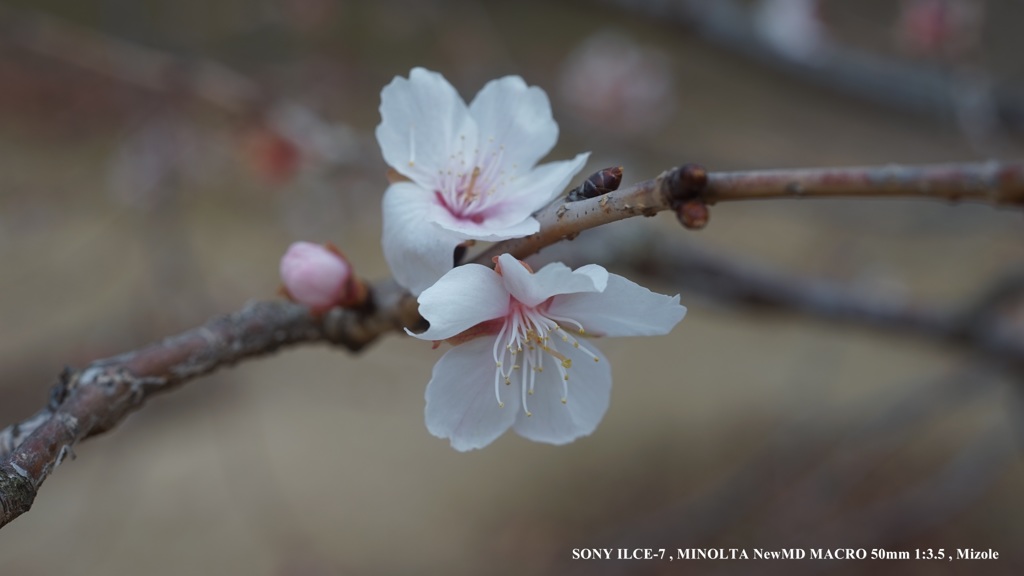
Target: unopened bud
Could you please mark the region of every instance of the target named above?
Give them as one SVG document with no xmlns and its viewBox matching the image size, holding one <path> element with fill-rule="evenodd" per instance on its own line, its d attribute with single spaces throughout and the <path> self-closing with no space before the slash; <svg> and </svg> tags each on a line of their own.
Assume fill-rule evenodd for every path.
<svg viewBox="0 0 1024 576">
<path fill-rule="evenodd" d="M 353 274 L 352 266 L 341 252 L 332 245 L 321 245 L 308 242 L 297 242 L 292 244 L 281 259 L 280 270 L 286 296 L 293 301 L 308 306 L 315 312 L 322 312 L 336 306 L 353 307 L 362 305 L 366 298 L 366 288 Z"/>
<path fill-rule="evenodd" d="M 697 230 L 704 228 L 707 224 L 709 217 L 709 211 L 705 203 L 699 199 L 693 199 L 681 203 L 676 209 L 676 215 L 682 225 L 688 229 Z"/>
<path fill-rule="evenodd" d="M 582 184 L 571 190 L 567 195 L 567 202 L 573 202 L 596 197 L 617 190 L 621 183 L 623 172 L 622 166 L 606 168 L 598 171 L 594 173 Z"/>
</svg>

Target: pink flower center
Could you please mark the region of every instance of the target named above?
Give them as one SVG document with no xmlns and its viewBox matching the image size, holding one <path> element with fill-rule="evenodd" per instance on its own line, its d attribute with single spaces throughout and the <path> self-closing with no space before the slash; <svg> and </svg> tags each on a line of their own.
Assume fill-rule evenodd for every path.
<svg viewBox="0 0 1024 576">
<path fill-rule="evenodd" d="M 450 168 L 440 173 L 435 192 L 435 196 L 439 203 L 446 208 L 453 217 L 462 220 L 468 220 L 476 224 L 481 224 L 492 215 L 496 208 L 508 178 L 503 166 L 504 146 L 498 146 L 495 150 L 481 155 L 478 149 L 474 154 L 474 161 L 467 163 L 464 152 L 460 151 L 450 159 Z"/>
</svg>

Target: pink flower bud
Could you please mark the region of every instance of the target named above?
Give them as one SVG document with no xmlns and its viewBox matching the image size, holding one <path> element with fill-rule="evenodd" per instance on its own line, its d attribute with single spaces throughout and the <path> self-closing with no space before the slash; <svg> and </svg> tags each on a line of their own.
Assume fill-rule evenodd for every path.
<svg viewBox="0 0 1024 576">
<path fill-rule="evenodd" d="M 308 306 L 316 312 L 321 312 L 335 306 L 351 306 L 361 304 L 361 283 L 354 277 L 351 266 L 345 257 L 337 249 L 330 245 L 324 246 L 307 242 L 297 242 L 292 244 L 282 258 L 280 266 L 280 272 L 287 296 L 294 301 Z"/>
</svg>

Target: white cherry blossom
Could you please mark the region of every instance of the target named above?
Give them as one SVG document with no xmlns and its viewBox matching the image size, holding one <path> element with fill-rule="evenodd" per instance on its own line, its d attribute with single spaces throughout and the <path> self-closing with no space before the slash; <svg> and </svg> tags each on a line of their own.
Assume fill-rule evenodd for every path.
<svg viewBox="0 0 1024 576">
<path fill-rule="evenodd" d="M 580 154 L 571 160 L 536 165 L 553 147 L 558 137 L 558 127 L 552 116 L 549 100 L 542 88 L 530 87 L 517 75 L 489 81 L 468 106 L 441 74 L 415 67 L 407 78 L 397 77 L 382 90 L 380 111 L 382 119 L 375 132 L 385 160 L 401 178 L 389 186 L 383 198 L 383 251 L 397 282 L 418 295 L 453 267 L 453 249 L 467 240 L 497 241 L 537 233 L 540 224 L 531 215 L 554 198 L 584 166 L 589 154 Z"/>
<path fill-rule="evenodd" d="M 511 427 L 520 435 L 540 443 L 563 444 L 592 433 L 608 408 L 612 375 L 607 360 L 592 343 L 590 337 L 659 335 L 668 333 L 684 316 L 687 309 L 679 304 L 679 298 L 656 294 L 595 264 L 572 270 L 561 263 L 552 263 L 535 272 L 509 254 L 503 254 L 494 270 L 475 263 L 454 268 L 419 296 L 419 311 L 430 323 L 429 329 L 414 337 L 455 344 L 436 364 L 426 391 L 426 425 L 433 435 L 449 439 L 453 448 L 462 451 L 485 447 Z"/>
</svg>

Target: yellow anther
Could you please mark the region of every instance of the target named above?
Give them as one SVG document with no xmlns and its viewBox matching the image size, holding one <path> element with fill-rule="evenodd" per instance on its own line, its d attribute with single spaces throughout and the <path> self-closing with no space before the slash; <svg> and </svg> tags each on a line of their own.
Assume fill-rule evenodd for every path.
<svg viewBox="0 0 1024 576">
<path fill-rule="evenodd" d="M 547 353 L 561 361 L 563 366 L 568 367 L 565 363 L 568 362 L 571 366 L 571 361 L 558 351 L 551 348 L 547 346 L 541 345 L 540 348 Z"/>
<path fill-rule="evenodd" d="M 480 167 L 474 167 L 470 180 L 468 187 L 465 194 L 467 200 L 471 201 L 475 199 L 478 195 L 475 190 L 476 181 L 479 176 L 481 172 Z"/>
</svg>

